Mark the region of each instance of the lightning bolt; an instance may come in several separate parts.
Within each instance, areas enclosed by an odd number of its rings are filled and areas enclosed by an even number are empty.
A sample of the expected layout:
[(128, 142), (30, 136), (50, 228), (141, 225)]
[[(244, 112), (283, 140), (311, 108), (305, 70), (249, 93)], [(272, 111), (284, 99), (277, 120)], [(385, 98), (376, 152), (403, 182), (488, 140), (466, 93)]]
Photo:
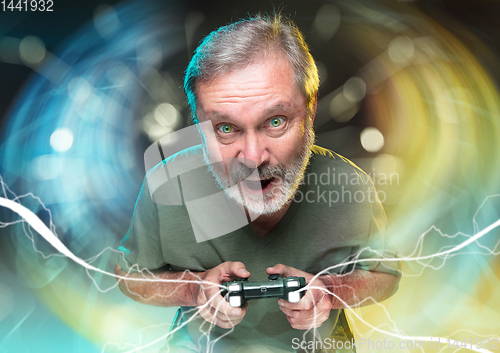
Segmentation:
[[(93, 266), (86, 261), (73, 254), (54, 233), (54, 226), (50, 220), (50, 228), (35, 214), (18, 201), (23, 197), (15, 197), (11, 199), (0, 197), (0, 206), (7, 208), (19, 215), (23, 219), (10, 223), (0, 223), (0, 227), (5, 227), (9, 225), (25, 221), (39, 234), (61, 254), (53, 255), (65, 256), (84, 268), (88, 271), (94, 271), (120, 280), (135, 281), (142, 281), (196, 283), (204, 285), (215, 285), (201, 280), (195, 281), (162, 279), (158, 278), (134, 278), (116, 275)], [(409, 256), (396, 258), (370, 258), (369, 261), (382, 261), (386, 262), (401, 261), (422, 261), (456, 255), (458, 251), (475, 242), (496, 228), (500, 226), (500, 219), (499, 219), (461, 243), (449, 249), (425, 256), (414, 256), (417, 249)], [(373, 330), (398, 339), (409, 341), (435, 342), (439, 340), (446, 341), (446, 337), (411, 336), (390, 332), (373, 326), (354, 311), (350, 312)], [(319, 276), (337, 268), (355, 264), (367, 260), (356, 258), (344, 263), (329, 267), (314, 276), (311, 282)], [(126, 353), (137, 352), (154, 344), (170, 336), (180, 328), (157, 339), (139, 347), (135, 346)], [(334, 293), (324, 288), (309, 285), (301, 290), (316, 289), (321, 290), (335, 297), (348, 308), (352, 308)], [(471, 345), (465, 348), (476, 352), (487, 353), (492, 351)], [(5, 185), (0, 176), (0, 179), (4, 195), (13, 194)], [(198, 314), (203, 308), (208, 307), (215, 297), (212, 297), (205, 305), (196, 309)], [(109, 344), (115, 345), (122, 349), (126, 349), (130, 344), (122, 346), (112, 343), (107, 343), (103, 348), (103, 352)], [(422, 235), (420, 239), (433, 229), (443, 235), (440, 230), (433, 226)], [(210, 342), (209, 351), (213, 351), (213, 345), (224, 336)], [(371, 300), (383, 307), (388, 317), (388, 313), (382, 305), (375, 302), (370, 296), (362, 301)], [(479, 211), (474, 215), (474, 225), (477, 230), (479, 228), (475, 219)], [(194, 319), (197, 315), (194, 315), (183, 324), (185, 325)], [(500, 195), (492, 195), (485, 200), (480, 208), (484, 205), (488, 198), (500, 196)], [(491, 254), (497, 255), (500, 253), (487, 249)], [(34, 197), (42, 204), (40, 199), (30, 194), (30, 196)], [(363, 250), (377, 252), (369, 248)], [(209, 332), (214, 325), (210, 324)], [(98, 258), (100, 253), (91, 260)], [(94, 280), (97, 288), (101, 291)], [(117, 284), (107, 290), (115, 287)], [(45, 210), (50, 211), (44, 207)]]

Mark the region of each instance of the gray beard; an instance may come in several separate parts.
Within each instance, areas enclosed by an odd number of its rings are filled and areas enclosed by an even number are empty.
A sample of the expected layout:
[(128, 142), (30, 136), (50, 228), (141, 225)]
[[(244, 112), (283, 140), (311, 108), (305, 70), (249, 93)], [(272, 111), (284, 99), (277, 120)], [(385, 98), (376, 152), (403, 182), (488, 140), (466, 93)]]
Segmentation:
[[(285, 206), (293, 198), (301, 183), (312, 152), (312, 147), (314, 143), (315, 137), (311, 119), (306, 120), (305, 132), (300, 149), (294, 159), (288, 167), (282, 164), (274, 166), (267, 164), (260, 165), (256, 168), (250, 168), (243, 164), (237, 162), (228, 167), (229, 173), (229, 177), (223, 162), (211, 162), (210, 154), (206, 147), (205, 143), (202, 143), (204, 159), (209, 169), (212, 173), (220, 189), (224, 191), (228, 197), (244, 207), (250, 212), (256, 215), (269, 215), (277, 212)], [(241, 187), (237, 187), (239, 182), (249, 177), (261, 179), (266, 179), (275, 178), (270, 192), (266, 194), (254, 195), (245, 194), (241, 191)], [(275, 183), (276, 179), (282, 182)]]

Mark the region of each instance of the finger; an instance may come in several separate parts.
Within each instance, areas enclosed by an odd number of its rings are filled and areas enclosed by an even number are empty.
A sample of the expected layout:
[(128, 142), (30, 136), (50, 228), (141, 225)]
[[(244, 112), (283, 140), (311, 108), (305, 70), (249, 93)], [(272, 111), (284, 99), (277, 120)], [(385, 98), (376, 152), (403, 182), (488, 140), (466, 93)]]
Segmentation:
[(318, 328), (322, 325), (323, 322), (313, 322), (305, 324), (300, 324), (290, 323), (291, 327), (298, 330), (306, 330)]
[(221, 285), (222, 282), (219, 282), (218, 275), (216, 272), (213, 276), (210, 275), (206, 277), (205, 281), (202, 285), (200, 292), (207, 299), (203, 302), (210, 302), (210, 306), (215, 307), (219, 307), (223, 310), (226, 311), (232, 308), (221, 294), (221, 290), (224, 288)]
[(240, 262), (235, 262), (227, 261), (217, 266), (210, 270), (205, 280), (207, 281), (210, 279), (212, 282), (220, 284), (221, 283), (231, 281), (237, 276), (241, 276), (244, 278), (250, 277), (250, 273), (246, 269), (244, 264)]
[(200, 311), (200, 315), (204, 318), (203, 319), (210, 323), (218, 326), (222, 328), (229, 329), (233, 327), (238, 322), (234, 323), (232, 321), (220, 319), (213, 315), (210, 311), (206, 310), (202, 310), (204, 311)]
[(278, 274), (283, 277), (289, 277), (290, 268), (288, 266), (281, 264), (277, 264), (276, 266), (270, 267), (266, 269), (266, 273), (269, 275), (276, 274)]
[(199, 308), (199, 313), (206, 321), (226, 329), (231, 328), (241, 322), (244, 317), (248, 305), (243, 305), (242, 309), (238, 308), (242, 314), (236, 316), (225, 314), (213, 307), (207, 306)]
[(295, 268), (281, 264), (277, 264), (272, 267), (270, 267), (266, 269), (266, 273), (269, 275), (274, 274), (279, 274), (284, 277), (296, 276), (297, 277), (303, 277), (306, 279), (306, 283), (308, 283), (310, 279), (314, 276), (313, 275)]
[(281, 307), (280, 308), (280, 309), (287, 317), (295, 319), (299, 319), (303, 320), (307, 319), (311, 319), (318, 315), (318, 311), (312, 310), (293, 310)]
[(292, 303), (286, 300), (282, 299), (278, 301), (279, 306), (284, 306), (290, 309), (299, 310), (309, 310), (316, 305), (321, 302), (330, 298), (327, 294), (326, 288), (320, 288), (318, 287), (313, 289), (309, 289), (305, 291), (305, 295), (296, 303)]
[[(243, 318), (242, 312), (239, 308), (235, 308), (232, 312), (226, 313), (219, 310), (217, 308), (211, 307), (209, 310), (211, 315), (218, 320), (227, 321), (239, 320)], [(240, 310), (235, 310), (238, 309)]]
[(330, 316), (331, 310), (331, 306), (328, 302), (324, 301), (319, 303), (309, 310), (295, 310), (280, 306), (280, 310), (285, 314), (290, 322), (293, 318), (294, 321), (302, 322), (305, 321), (312, 322), (313, 320), (317, 320), (321, 322), (325, 321)]
[(208, 306), (207, 309), (209, 309), (213, 316), (215, 316), (219, 319), (227, 321), (238, 320), (240, 320), (245, 316), (248, 305), (247, 303), (240, 308), (231, 308), (232, 310), (233, 311), (225, 312), (216, 307), (212, 307), (208, 308)]
[(214, 285), (216, 284), (205, 287), (203, 295), (206, 297), (207, 306), (214, 308), (217, 308), (217, 310), (225, 314), (232, 315), (239, 315), (241, 314), (241, 308), (235, 308), (231, 307), (224, 297), (221, 294), (221, 289), (220, 285)]
[(282, 307), (280, 307), (280, 309), (286, 316), (291, 318), (295, 318), (295, 319), (299, 317), (299, 315), (300, 311), (298, 311)]
[(231, 273), (235, 276), (242, 278), (246, 278), (250, 277), (250, 272), (246, 269), (245, 265), (241, 262), (232, 262), (230, 268)]
[(284, 308), (280, 308), (281, 311), (288, 317), (297, 320), (311, 320), (311, 322), (314, 318), (318, 318), (325, 317), (323, 316), (329, 317), (330, 313), (330, 311), (325, 309), (326, 308), (314, 308), (311, 310), (293, 310)]
[(227, 299), (227, 293), (225, 297), (221, 295), (220, 289), (215, 290), (215, 292), (212, 288), (204, 294), (210, 298), (207, 306), (214, 308), (214, 312), (216, 311), (222, 315), (232, 317), (243, 317), (246, 313), (248, 307), (248, 303), (244, 303), (241, 307), (232, 307), (229, 303)]
[(300, 329), (303, 330), (320, 327), (329, 317), (329, 313), (325, 312), (315, 316), (306, 318), (300, 317), (299, 318), (287, 317), (287, 319), (292, 327), (296, 329)]
[(278, 302), (280, 308), (283, 307), (292, 310), (310, 310), (315, 307), (315, 302), (312, 297), (313, 296), (308, 296), (307, 292), (306, 294), (300, 301), (296, 303), (292, 303), (288, 301), (283, 299), (279, 299)]

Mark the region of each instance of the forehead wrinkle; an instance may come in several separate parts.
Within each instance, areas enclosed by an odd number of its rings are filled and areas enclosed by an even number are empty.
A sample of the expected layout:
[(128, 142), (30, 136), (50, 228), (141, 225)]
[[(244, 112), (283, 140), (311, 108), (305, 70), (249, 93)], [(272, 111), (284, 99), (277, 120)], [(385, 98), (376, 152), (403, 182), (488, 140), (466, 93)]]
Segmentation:
[(223, 76), (200, 82), (196, 85), (197, 99), (197, 110), (208, 119), (217, 120), (230, 120), (237, 123), (245, 117), (256, 121), (277, 114), (285, 115), (294, 114), (300, 110), (299, 104), (303, 97), (302, 93), (296, 86), (289, 66), (283, 66), (280, 60), (274, 60), (268, 64), (260, 62), (252, 64), (240, 70), (235, 70)]
[[(213, 103), (217, 104), (224, 103), (237, 103), (241, 101), (256, 99), (264, 99), (268, 97), (273, 96), (273, 93), (267, 92), (261, 92), (265, 89), (259, 88), (246, 88), (240, 87), (233, 89), (226, 86), (223, 89), (213, 90), (207, 94), (208, 98), (213, 99)], [(233, 93), (236, 89), (237, 93)]]

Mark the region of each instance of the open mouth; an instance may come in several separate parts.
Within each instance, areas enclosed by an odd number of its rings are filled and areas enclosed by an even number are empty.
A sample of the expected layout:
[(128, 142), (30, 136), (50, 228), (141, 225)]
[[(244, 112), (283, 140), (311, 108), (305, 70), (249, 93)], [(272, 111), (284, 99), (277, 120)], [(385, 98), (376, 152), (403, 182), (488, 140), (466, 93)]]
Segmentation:
[(275, 178), (273, 177), (274, 178), (259, 180), (243, 180), (242, 183), (247, 189), (254, 192), (261, 191), (261, 190), (264, 192), (268, 189)]

